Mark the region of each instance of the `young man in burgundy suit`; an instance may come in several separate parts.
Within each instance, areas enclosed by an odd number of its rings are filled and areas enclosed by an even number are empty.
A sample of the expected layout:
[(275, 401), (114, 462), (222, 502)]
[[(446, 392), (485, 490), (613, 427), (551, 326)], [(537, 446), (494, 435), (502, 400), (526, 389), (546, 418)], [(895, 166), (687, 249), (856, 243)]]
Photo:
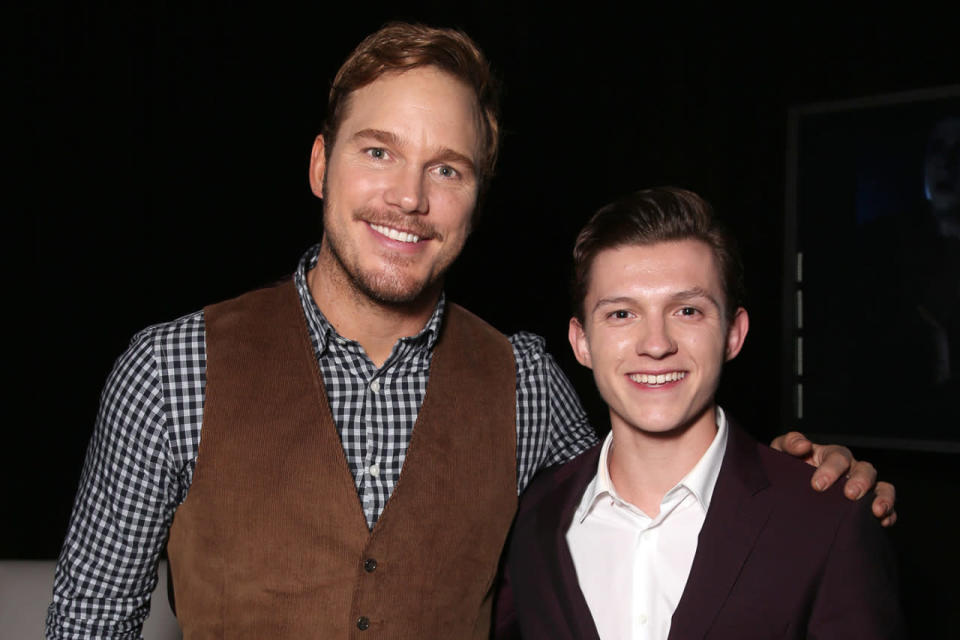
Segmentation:
[(723, 363), (738, 355), (750, 325), (742, 301), (742, 267), (732, 241), (715, 220), (708, 204), (692, 192), (671, 188), (641, 191), (601, 209), (580, 233), (575, 247), (574, 316), (570, 321), (569, 340), (579, 362), (592, 369), (599, 391), (609, 406), (611, 431), (605, 441), (567, 464), (541, 474), (524, 495), (513, 530), (497, 612), (499, 637), (558, 638), (893, 638), (905, 635), (898, 600), (893, 555), (880, 525), (870, 513), (870, 500), (848, 501), (839, 485), (822, 495), (809, 491), (812, 468), (754, 441), (725, 415), (714, 399)]

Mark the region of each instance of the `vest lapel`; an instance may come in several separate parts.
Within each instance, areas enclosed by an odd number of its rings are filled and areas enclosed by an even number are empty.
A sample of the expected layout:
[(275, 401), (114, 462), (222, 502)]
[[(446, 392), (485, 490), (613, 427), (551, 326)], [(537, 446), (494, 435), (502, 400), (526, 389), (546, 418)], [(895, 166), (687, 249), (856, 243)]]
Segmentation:
[(761, 467), (755, 443), (735, 425), (731, 424), (726, 452), (708, 512), (699, 536), (696, 555), (682, 596), (672, 618), (670, 639), (701, 638), (705, 636), (723, 605), (770, 514), (773, 504), (763, 490), (769, 483)]
[(299, 295), (292, 283), (288, 287), (296, 302), (298, 323), (297, 332), (300, 344), (300, 354), (304, 359), (303, 366), (309, 367), (320, 419), (318, 426), (319, 449), (317, 453), (317, 461), (321, 468), (334, 469), (332, 476), (336, 485), (329, 495), (334, 496), (343, 501), (339, 507), (342, 513), (349, 513), (351, 531), (355, 540), (366, 539), (370, 535), (362, 505), (359, 498), (354, 481), (332, 413), (319, 366), (309, 335), (306, 319), (300, 309)]

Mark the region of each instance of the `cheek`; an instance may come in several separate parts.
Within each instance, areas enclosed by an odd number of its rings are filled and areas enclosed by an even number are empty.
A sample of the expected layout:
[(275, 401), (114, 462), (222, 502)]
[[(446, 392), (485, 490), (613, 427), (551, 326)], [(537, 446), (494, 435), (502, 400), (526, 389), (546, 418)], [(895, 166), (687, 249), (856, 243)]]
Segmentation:
[(703, 363), (715, 361), (722, 362), (726, 351), (726, 335), (713, 331), (690, 331), (680, 334), (679, 341), (684, 345), (687, 352), (694, 355)]
[(383, 190), (388, 182), (387, 172), (383, 171), (378, 172), (369, 170), (346, 162), (342, 162), (331, 166), (328, 172), (326, 184), (328, 193), (339, 201), (352, 202), (363, 201), (373, 194)]
[(465, 242), (466, 238), (470, 231), (473, 212), (472, 202), (456, 202), (451, 204), (447, 221), (447, 227), (461, 237), (461, 244)]
[(633, 342), (627, 335), (619, 334), (594, 337), (590, 344), (590, 352), (595, 369), (602, 369), (604, 373), (617, 374), (620, 364), (626, 360), (632, 351)]
[(445, 225), (452, 229), (461, 229), (465, 231), (469, 229), (476, 202), (476, 190), (472, 188), (462, 188), (439, 185), (431, 185), (427, 193), (432, 214), (439, 220), (443, 220)]

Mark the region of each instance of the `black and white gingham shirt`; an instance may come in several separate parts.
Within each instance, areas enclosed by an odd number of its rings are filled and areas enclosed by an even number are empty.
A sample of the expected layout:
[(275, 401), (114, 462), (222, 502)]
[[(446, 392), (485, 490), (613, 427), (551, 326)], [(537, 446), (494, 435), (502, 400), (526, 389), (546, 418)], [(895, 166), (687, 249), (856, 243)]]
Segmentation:
[[(201, 433), (205, 385), (205, 331), (202, 311), (139, 332), (115, 365), (103, 392), (95, 430), (90, 442), (66, 540), (57, 566), (53, 602), (48, 610), (47, 638), (137, 638), (147, 614), (150, 596), (156, 584), (156, 566), (176, 509), (187, 495), (195, 466)], [(358, 343), (340, 337), (318, 309), (307, 287), (306, 274), (316, 263), (319, 246), (312, 247), (303, 257), (294, 276), (333, 415), (369, 526), (373, 526), (398, 479), (412, 430), (427, 386), (430, 361), (444, 307), (443, 297), (421, 333), (400, 340), (380, 369), (374, 366)], [(517, 368), (517, 473), (519, 494), (538, 469), (568, 460), (597, 441), (574, 391), (537, 335), (522, 332), (510, 337)]]

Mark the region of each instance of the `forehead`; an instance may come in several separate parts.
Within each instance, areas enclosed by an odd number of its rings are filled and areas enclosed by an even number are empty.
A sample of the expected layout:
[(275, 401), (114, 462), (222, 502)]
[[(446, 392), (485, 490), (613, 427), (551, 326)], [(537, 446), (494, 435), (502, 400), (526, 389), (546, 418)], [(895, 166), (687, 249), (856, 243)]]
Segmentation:
[(713, 250), (708, 244), (696, 239), (679, 240), (638, 245), (629, 245), (603, 250), (597, 254), (591, 266), (587, 297), (594, 299), (616, 295), (631, 296), (645, 296), (668, 295), (681, 291), (701, 289), (714, 295), (715, 299), (721, 300), (723, 291), (719, 267)]
[(431, 144), (449, 147), (465, 155), (476, 156), (479, 142), (479, 108), (475, 95), (469, 86), (452, 75), (434, 67), (426, 66), (402, 72), (390, 72), (351, 93), (347, 100), (346, 115), (340, 126), (337, 139), (347, 139), (356, 132), (366, 129), (378, 129), (391, 132), (412, 143)]

